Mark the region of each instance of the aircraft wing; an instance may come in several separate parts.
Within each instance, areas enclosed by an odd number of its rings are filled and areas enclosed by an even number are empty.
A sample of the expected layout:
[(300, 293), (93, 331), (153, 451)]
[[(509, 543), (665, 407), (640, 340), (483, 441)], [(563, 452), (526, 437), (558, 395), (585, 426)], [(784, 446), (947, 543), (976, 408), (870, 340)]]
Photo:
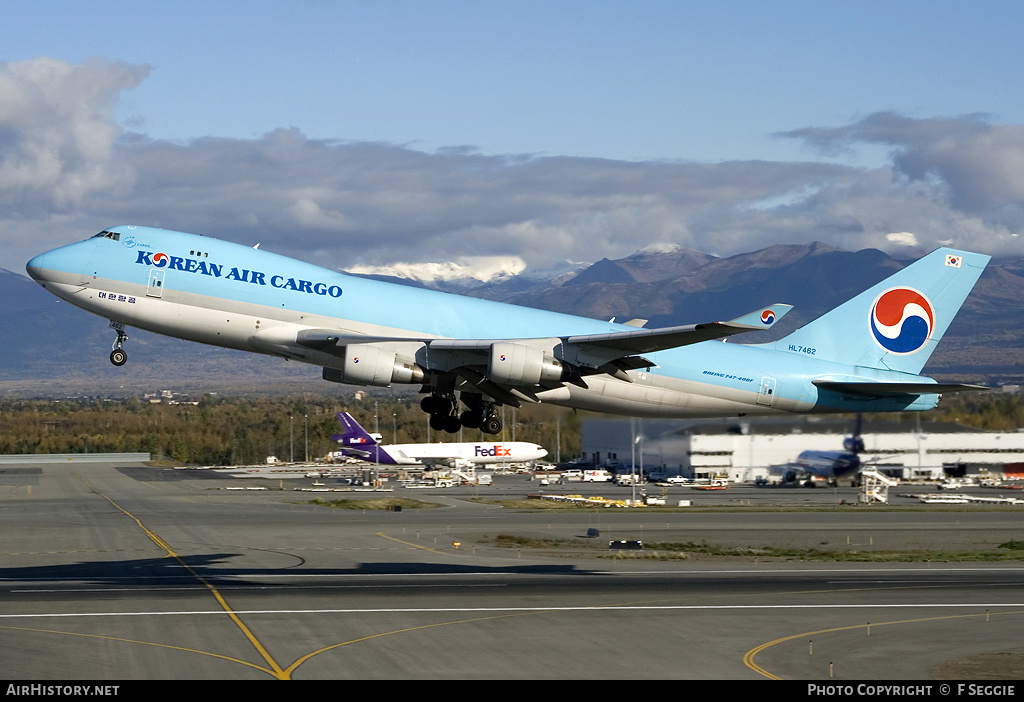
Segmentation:
[(410, 465), (421, 465), (429, 469), (433, 469), (439, 466), (446, 466), (451, 467), (456, 459), (456, 456), (420, 455), (417, 451), (406, 448), (397, 448), (393, 446), (389, 449), (398, 464)]
[(454, 464), (457, 459), (454, 457), (414, 457), (416, 461), (429, 469), (432, 469), (438, 466), (450, 467), (454, 467)]
[[(606, 373), (626, 382), (633, 382), (626, 371), (652, 367), (657, 364), (639, 355), (721, 338), (744, 332), (769, 329), (791, 309), (792, 305), (774, 304), (726, 322), (715, 322), (671, 327), (554, 337), (498, 339), (455, 339), (424, 336), (416, 337), (364, 336), (322, 329), (307, 329), (297, 332), (296, 343), (300, 346), (325, 352), (344, 358), (357, 355), (351, 350), (361, 346), (388, 343), (420, 343), (426, 348), (426, 359), (430, 371), (455, 374), (484, 393), (504, 403), (519, 407), (519, 400), (539, 402), (534, 393), (571, 383), (586, 388), (584, 376)], [(540, 380), (517, 380), (499, 377), (491, 371), (494, 356), (501, 356), (506, 350), (528, 356), (538, 364), (545, 363), (560, 369), (560, 376), (552, 378), (550, 372)]]
[[(792, 305), (774, 304), (727, 322), (715, 322), (651, 329), (583, 335), (573, 335), (557, 338), (564, 346), (603, 349), (620, 356), (648, 353), (692, 344), (745, 332), (769, 329), (791, 309)], [(297, 343), (301, 346), (334, 353), (345, 346), (356, 344), (399, 343), (420, 342), (435, 350), (468, 351), (487, 351), (494, 343), (543, 341), (543, 339), (450, 339), (425, 336), (417, 337), (372, 336), (348, 334), (322, 329), (305, 329), (297, 334)]]

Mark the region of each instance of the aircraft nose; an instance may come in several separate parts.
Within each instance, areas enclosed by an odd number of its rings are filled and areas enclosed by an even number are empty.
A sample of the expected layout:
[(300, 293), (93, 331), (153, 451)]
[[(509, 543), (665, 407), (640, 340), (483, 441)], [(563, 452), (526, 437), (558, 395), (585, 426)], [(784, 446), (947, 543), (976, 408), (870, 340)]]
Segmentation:
[(38, 282), (42, 282), (44, 280), (43, 271), (46, 267), (46, 259), (49, 253), (42, 253), (32, 258), (26, 265), (26, 270), (30, 277), (31, 277)]

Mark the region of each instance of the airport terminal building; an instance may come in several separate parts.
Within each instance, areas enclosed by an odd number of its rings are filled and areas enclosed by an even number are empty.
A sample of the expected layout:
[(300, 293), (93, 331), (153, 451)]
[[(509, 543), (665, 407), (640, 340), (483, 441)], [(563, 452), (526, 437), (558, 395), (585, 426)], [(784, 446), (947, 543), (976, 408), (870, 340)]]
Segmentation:
[[(720, 420), (587, 419), (583, 421), (582, 444), (584, 458), (598, 466), (634, 466), (648, 474), (678, 475), (690, 478), (726, 477), (733, 482), (752, 482), (760, 478), (772, 479), (770, 467), (791, 463), (804, 450), (840, 451), (853, 430), (853, 418), (820, 415), (801, 417), (749, 417)], [(961, 474), (1011, 478), (1024, 476), (1024, 431), (1008, 433), (984, 432), (960, 425), (920, 422), (918, 416), (907, 413), (892, 420), (865, 421), (861, 434), (866, 448), (860, 457), (888, 475), (904, 480), (937, 480), (945, 476)]]

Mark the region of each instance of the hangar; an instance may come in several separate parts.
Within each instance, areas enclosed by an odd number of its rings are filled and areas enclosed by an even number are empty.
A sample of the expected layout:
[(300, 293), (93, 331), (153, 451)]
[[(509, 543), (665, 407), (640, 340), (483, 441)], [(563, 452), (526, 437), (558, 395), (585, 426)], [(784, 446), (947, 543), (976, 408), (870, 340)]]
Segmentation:
[[(853, 432), (854, 417), (812, 416), (808, 417), (757, 417), (714, 420), (585, 419), (582, 426), (582, 446), (584, 458), (595, 465), (610, 467), (635, 467), (647, 474), (696, 478), (726, 477), (733, 482), (748, 482), (771, 477), (769, 467), (793, 462), (802, 450), (838, 451), (843, 449), (843, 439)], [(1001, 433), (985, 432), (957, 424), (924, 422), (908, 413), (895, 420), (864, 420), (862, 435), (866, 449), (860, 456), (890, 476), (906, 480), (936, 480), (952, 475), (990, 476), (1001, 479), (1019, 477), (1024, 465), (1024, 432)]]

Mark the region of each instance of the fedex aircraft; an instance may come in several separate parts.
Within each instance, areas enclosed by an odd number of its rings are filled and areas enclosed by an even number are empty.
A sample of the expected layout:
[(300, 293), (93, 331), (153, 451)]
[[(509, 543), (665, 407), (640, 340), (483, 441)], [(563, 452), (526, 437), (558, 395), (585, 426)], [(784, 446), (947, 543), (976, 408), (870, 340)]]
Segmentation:
[(485, 442), (404, 444), (380, 445), (380, 435), (370, 434), (347, 412), (340, 412), (337, 416), (344, 429), (344, 433), (332, 436), (333, 440), (340, 444), (343, 454), (369, 462), (393, 465), (431, 465), (442, 464), (454, 467), (461, 463), (486, 464), (527, 462), (540, 459), (547, 455), (547, 450), (538, 445), (525, 442), (512, 442), (490, 443)]
[(645, 417), (706, 417), (777, 413), (820, 413), (925, 410), (936, 406), (940, 393), (973, 387), (939, 383), (919, 373), (987, 264), (989, 256), (940, 248), (777, 342), (746, 345), (722, 342), (730, 335), (773, 326), (791, 307), (773, 303), (731, 321), (643, 330), (641, 321), (618, 324), (354, 277), (258, 249), (191, 234), (132, 225), (113, 227), (85, 240), (42, 253), (27, 263), (28, 274), (53, 294), (109, 321), (116, 334), (110, 360), (123, 366), (127, 326), (188, 340), (271, 355), (322, 367), (324, 380), (368, 386), (419, 384), (432, 427), (455, 434), (461, 425), (494, 434), (502, 429), (496, 406), (543, 402), (582, 409)]

